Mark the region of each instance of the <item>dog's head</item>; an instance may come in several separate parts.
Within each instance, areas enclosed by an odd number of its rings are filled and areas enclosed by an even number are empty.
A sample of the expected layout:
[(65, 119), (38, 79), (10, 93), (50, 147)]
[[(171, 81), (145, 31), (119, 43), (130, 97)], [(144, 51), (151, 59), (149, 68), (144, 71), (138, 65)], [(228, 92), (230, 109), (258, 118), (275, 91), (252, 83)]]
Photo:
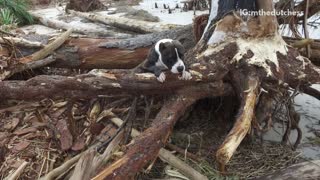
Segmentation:
[(166, 67), (168, 69), (173, 73), (181, 73), (186, 69), (183, 61), (184, 57), (185, 50), (183, 46), (179, 41), (170, 39), (163, 39), (159, 41), (155, 44), (155, 49), (159, 57), (157, 64), (157, 65)]

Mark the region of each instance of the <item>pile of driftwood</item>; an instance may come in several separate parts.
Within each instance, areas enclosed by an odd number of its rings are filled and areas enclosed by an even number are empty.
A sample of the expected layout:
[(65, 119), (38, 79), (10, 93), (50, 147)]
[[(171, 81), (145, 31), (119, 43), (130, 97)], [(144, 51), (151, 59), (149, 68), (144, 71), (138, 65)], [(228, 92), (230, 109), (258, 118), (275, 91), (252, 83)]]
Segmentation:
[[(42, 24), (52, 27), (67, 30), (46, 45), (36, 42), (30, 41), (12, 34), (4, 33), (0, 43), (7, 45), (1, 49), (0, 72), (0, 98), (2, 102), (13, 100), (41, 100), (45, 98), (53, 98), (88, 99), (105, 96), (126, 96), (135, 97), (141, 95), (161, 95), (166, 96), (165, 102), (150, 127), (141, 133), (133, 129), (128, 130), (122, 120), (109, 111), (104, 117), (109, 116), (114, 124), (120, 127), (110, 140), (102, 143), (94, 144), (86, 150), (44, 175), (42, 179), (54, 179), (73, 167), (75, 169), (68, 175), (72, 179), (126, 179), (133, 176), (148, 164), (152, 164), (158, 156), (164, 161), (169, 163), (190, 179), (208, 179), (163, 148), (167, 142), (174, 125), (190, 106), (200, 99), (211, 97), (232, 96), (237, 100), (230, 105), (238, 107), (238, 113), (233, 127), (215, 154), (219, 169), (223, 173), (227, 172), (225, 167), (246, 135), (255, 132), (260, 133), (270, 130), (273, 119), (274, 105), (286, 107), (288, 116), (287, 129), (283, 139), (285, 144), (288, 140), (291, 130), (301, 131), (298, 125), (299, 117), (292, 107), (291, 96), (287, 93), (290, 88), (298, 92), (304, 92), (320, 100), (320, 92), (310, 87), (310, 85), (320, 83), (320, 69), (306, 57), (300, 55), (299, 49), (315, 62), (319, 61), (318, 51), (320, 42), (316, 40), (282, 37), (278, 33), (278, 24), (274, 16), (264, 16), (252, 17), (246, 22), (237, 14), (234, 6), (228, 1), (219, 0), (218, 12), (211, 11), (209, 17), (200, 20), (207, 20), (205, 29), (197, 26), (204, 23), (195, 20), (193, 35), (191, 26), (183, 27), (159, 23), (146, 22), (110, 16), (103, 16), (92, 13), (86, 13), (69, 10), (69, 13), (97, 22), (143, 34), (129, 39), (117, 39), (69, 38), (72, 32), (85, 34), (90, 32), (105, 36), (119, 36), (106, 30), (86, 29), (77, 29), (77, 27), (69, 27), (67, 23), (62, 23), (34, 15)], [(180, 40), (188, 51), (186, 58), (193, 79), (189, 81), (182, 81), (168, 72), (166, 83), (160, 84), (153, 75), (148, 73), (133, 73), (132, 69), (144, 60), (151, 45), (162, 38), (170, 38)], [(14, 76), (18, 73), (47, 66), (74, 69), (96, 69), (89, 73), (72, 76), (40, 75), (24, 80), (17, 80)], [(116, 148), (127, 139), (125, 134), (129, 134), (134, 138), (116, 161), (108, 161)], [(269, 11), (273, 10), (272, 0), (256, 0), (242, 5)], [(293, 8), (304, 5), (310, 13), (316, 14), (315, 7), (320, 7), (318, 2), (306, 0)], [(135, 98), (125, 120), (125, 124), (135, 118), (136, 100)], [(24, 163), (9, 177), (14, 179), (22, 173), (28, 163)], [(274, 97), (282, 97), (283, 101), (276, 103)], [(235, 10), (226, 15), (224, 8)], [(301, 137), (300, 133), (295, 146), (299, 143)], [(306, 18), (311, 16), (306, 13)]]

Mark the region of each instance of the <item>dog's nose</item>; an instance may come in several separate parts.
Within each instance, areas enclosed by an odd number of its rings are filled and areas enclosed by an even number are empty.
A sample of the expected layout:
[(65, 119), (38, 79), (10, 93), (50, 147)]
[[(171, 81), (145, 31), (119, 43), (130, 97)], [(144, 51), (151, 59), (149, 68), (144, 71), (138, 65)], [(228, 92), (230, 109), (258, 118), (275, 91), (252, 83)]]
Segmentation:
[(183, 66), (178, 66), (177, 68), (178, 72), (183, 72), (184, 68)]

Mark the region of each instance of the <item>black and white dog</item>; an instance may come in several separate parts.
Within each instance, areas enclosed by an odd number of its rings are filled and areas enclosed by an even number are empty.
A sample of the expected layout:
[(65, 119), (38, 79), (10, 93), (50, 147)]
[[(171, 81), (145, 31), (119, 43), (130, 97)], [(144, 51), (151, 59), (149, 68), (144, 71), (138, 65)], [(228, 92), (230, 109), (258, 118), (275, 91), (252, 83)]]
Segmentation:
[(180, 80), (181, 79), (185, 80), (189, 80), (192, 78), (190, 73), (186, 70), (186, 67), (183, 61), (185, 50), (183, 46), (179, 41), (170, 39), (162, 39), (157, 42), (150, 50), (147, 58), (142, 67), (146, 71), (154, 73), (157, 78), (158, 82), (164, 82), (166, 78), (166, 77), (163, 71), (168, 70), (175, 74), (181, 74)]

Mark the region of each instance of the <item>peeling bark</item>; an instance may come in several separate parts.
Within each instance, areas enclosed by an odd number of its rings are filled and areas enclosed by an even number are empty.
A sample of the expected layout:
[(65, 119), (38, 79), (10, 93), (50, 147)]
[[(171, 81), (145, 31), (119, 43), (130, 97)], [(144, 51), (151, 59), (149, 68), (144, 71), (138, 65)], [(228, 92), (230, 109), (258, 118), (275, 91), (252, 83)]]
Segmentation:
[(147, 56), (149, 50), (148, 46), (135, 49), (136, 50), (113, 48), (101, 48), (99, 44), (113, 41), (115, 40), (92, 39), (88, 39), (73, 39), (69, 41), (61, 48), (55, 53), (56, 62), (49, 65), (52, 67), (67, 68), (92, 69), (129, 69), (133, 68), (139, 64), (144, 61)]

